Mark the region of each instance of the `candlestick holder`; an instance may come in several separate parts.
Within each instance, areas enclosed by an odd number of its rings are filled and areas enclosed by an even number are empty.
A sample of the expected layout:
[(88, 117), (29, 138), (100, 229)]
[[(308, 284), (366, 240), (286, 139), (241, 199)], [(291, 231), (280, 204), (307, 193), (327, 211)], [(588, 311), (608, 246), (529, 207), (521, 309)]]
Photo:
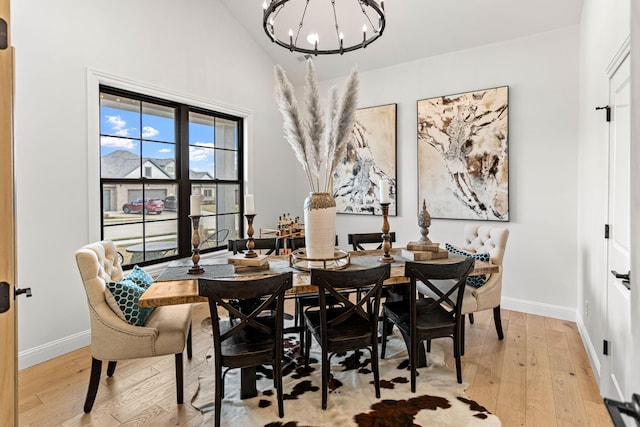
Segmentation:
[(390, 254), (391, 245), (390, 240), (390, 236), (389, 232), (390, 228), (388, 220), (388, 216), (389, 208), (390, 203), (384, 203), (380, 202), (381, 207), (383, 216), (382, 236), (383, 240), (382, 250), (383, 248), (383, 256), (378, 261), (389, 263), (393, 262), (394, 258)]
[(201, 215), (190, 215), (189, 217), (192, 223), (192, 238), (191, 242), (193, 247), (192, 252), (192, 258), (193, 266), (188, 270), (188, 274), (201, 274), (205, 271), (199, 264), (200, 255), (200, 251), (199, 247), (200, 243), (199, 224)]
[(255, 258), (259, 256), (257, 254), (253, 249), (255, 246), (253, 235), (254, 234), (253, 221), (256, 214), (245, 214), (246, 219), (248, 224), (247, 233), (248, 236), (247, 241), (247, 251), (244, 257), (247, 258)]

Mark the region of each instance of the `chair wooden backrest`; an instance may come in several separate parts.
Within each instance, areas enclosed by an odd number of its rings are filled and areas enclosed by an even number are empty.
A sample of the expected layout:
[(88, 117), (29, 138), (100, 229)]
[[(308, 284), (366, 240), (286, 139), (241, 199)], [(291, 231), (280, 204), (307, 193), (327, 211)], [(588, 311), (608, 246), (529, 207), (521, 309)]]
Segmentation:
[[(254, 241), (254, 250), (266, 250), (265, 254), (270, 255), (275, 253), (275, 255), (279, 255), (279, 250), (283, 248), (283, 242), (276, 238), (255, 238)], [(247, 248), (247, 239), (230, 239), (228, 242), (228, 250), (233, 252), (234, 255), (238, 253), (243, 253)]]
[[(231, 279), (200, 279), (198, 286), (200, 295), (208, 298), (211, 315), (214, 345), (214, 355), (224, 366), (225, 362), (225, 356), (222, 352), (222, 346), (224, 342), (237, 336), (248, 327), (264, 336), (273, 337), (276, 343), (275, 351), (282, 352), (282, 333), (284, 309), (284, 293), (293, 286), (293, 272), (289, 272), (276, 275), (254, 279), (237, 280)], [(229, 301), (231, 300), (261, 299), (260, 303), (255, 306), (249, 314), (241, 311)], [(219, 308), (228, 311), (233, 320), (233, 326), (221, 333), (220, 324)], [(275, 325), (271, 322), (261, 322), (259, 316), (266, 311), (272, 312), (273, 302), (275, 302)]]
[[(410, 279), (410, 291), (411, 299), (410, 314), (411, 330), (416, 330), (416, 319), (419, 314), (429, 312), (441, 307), (448, 309), (452, 319), (459, 319), (461, 312), (465, 286), (467, 277), (474, 267), (475, 260), (468, 258), (460, 262), (437, 264), (431, 263), (405, 262), (405, 276)], [(416, 299), (416, 289), (418, 281), (422, 282), (430, 291), (432, 298), (428, 298), (429, 303), (417, 308)], [(441, 283), (453, 279), (448, 289)], [(432, 283), (436, 280), (441, 281), (440, 283)]]
[[(333, 270), (311, 269), (311, 284), (318, 287), (319, 304), (321, 324), (327, 325), (327, 330), (348, 321), (354, 316), (359, 316), (372, 323), (372, 331), (377, 331), (383, 282), (390, 277), (390, 264), (384, 264), (373, 268), (358, 270)], [(345, 307), (344, 313), (327, 321), (328, 296), (334, 297), (337, 302)], [(346, 293), (340, 292), (345, 289), (366, 289), (366, 294), (356, 302), (352, 302)], [(323, 333), (323, 347), (327, 345), (327, 336)], [(373, 298), (373, 304), (370, 303)]]
[[(378, 243), (378, 246), (374, 249), (381, 249), (383, 241), (382, 232), (377, 232), (375, 233), (348, 233), (348, 243), (352, 245), (354, 251), (363, 250), (367, 250), (362, 244), (373, 244)], [(396, 236), (395, 232), (390, 232), (390, 242), (396, 242)]]

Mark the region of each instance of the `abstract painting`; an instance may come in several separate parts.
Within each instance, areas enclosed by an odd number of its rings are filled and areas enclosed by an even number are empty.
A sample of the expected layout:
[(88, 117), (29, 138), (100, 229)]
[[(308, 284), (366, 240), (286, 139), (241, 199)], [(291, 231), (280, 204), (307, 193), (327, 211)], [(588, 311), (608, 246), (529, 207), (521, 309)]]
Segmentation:
[(390, 185), (390, 198), (389, 215), (395, 216), (397, 212), (396, 141), (396, 104), (389, 104), (380, 106), (358, 109), (351, 138), (344, 159), (337, 167), (332, 177), (333, 183), (333, 192), (338, 213), (382, 215), (379, 200), (379, 190), (380, 180), (388, 180)]
[(419, 100), (417, 105), (418, 115), (418, 186), (419, 206), (426, 199), (428, 211), (433, 218), (509, 221), (508, 162), (508, 86)]

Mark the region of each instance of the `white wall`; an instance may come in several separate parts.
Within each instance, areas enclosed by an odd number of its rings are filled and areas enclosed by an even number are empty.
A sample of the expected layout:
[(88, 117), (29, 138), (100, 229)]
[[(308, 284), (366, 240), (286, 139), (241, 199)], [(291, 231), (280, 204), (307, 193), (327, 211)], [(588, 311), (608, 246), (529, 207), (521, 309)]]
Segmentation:
[[(251, 112), (249, 135), (251, 165), (248, 190), (255, 193), (259, 218), (277, 218), (278, 205), (289, 205), (287, 191), (273, 192), (275, 158), (285, 163), (293, 159), (289, 149), (283, 144), (273, 97), (273, 63), (217, 1), (195, 0), (180, 2), (165, 0), (98, 0), (85, 2), (71, 1), (22, 0), (12, 5), (13, 44), (16, 48), (15, 162), (17, 195), (18, 285), (33, 289), (33, 298), (21, 300), (19, 314), (19, 347), (21, 368), (89, 343), (89, 324), (86, 299), (75, 263), (74, 252), (95, 237), (96, 230), (89, 230), (91, 207), (99, 203), (99, 188), (92, 188), (87, 163), (92, 141), (87, 141), (87, 67), (164, 90), (172, 91), (215, 103), (232, 106)], [(288, 169), (280, 170), (286, 183)]]
[[(577, 169), (578, 27), (570, 28), (425, 59), (360, 74), (360, 107), (398, 103), (398, 161), (399, 215), (390, 219), (391, 230), (396, 232), (398, 245), (402, 245), (419, 237), (417, 222), (417, 100), (431, 97), (505, 85), (509, 86), (510, 223), (489, 222), (493, 226), (507, 226), (510, 231), (504, 270), (503, 307), (573, 320), (576, 304), (576, 255)], [(344, 214), (337, 217), (337, 230), (342, 248), (347, 248), (347, 233), (352, 232), (368, 232), (381, 230), (382, 221), (380, 217)], [(461, 242), (464, 221), (433, 219), (429, 237), (440, 244)], [(345, 78), (323, 82), (320, 94), (326, 94), (332, 85), (343, 86)], [(307, 188), (301, 184), (298, 197), (301, 207)], [(322, 78), (322, 65), (317, 65), (318, 76)], [(304, 184), (299, 166), (300, 181)]]
[(602, 111), (596, 111), (595, 107), (609, 104), (609, 81), (605, 70), (629, 34), (629, 0), (602, 1), (598, 0), (584, 0), (580, 30), (580, 69), (579, 110), (579, 191), (577, 248), (578, 256), (578, 298), (577, 321), (587, 347), (597, 379), (601, 382), (605, 360), (602, 354), (602, 342), (606, 337), (606, 283), (608, 273), (606, 269), (606, 242), (602, 235), (607, 216), (608, 127)]

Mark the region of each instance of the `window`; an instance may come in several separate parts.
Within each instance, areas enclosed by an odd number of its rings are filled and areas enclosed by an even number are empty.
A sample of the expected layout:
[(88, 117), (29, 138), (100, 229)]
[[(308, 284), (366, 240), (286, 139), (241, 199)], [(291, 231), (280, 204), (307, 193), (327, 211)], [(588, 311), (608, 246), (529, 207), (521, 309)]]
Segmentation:
[(242, 118), (100, 85), (100, 182), (102, 198), (102, 238), (114, 241), (119, 251), (124, 255), (124, 265), (146, 265), (191, 255), (191, 222), (189, 216), (189, 195), (202, 194), (202, 217), (200, 221), (201, 253), (221, 249), (226, 243), (226, 239), (241, 236), (239, 228), (242, 224), (237, 194), (242, 194)]

